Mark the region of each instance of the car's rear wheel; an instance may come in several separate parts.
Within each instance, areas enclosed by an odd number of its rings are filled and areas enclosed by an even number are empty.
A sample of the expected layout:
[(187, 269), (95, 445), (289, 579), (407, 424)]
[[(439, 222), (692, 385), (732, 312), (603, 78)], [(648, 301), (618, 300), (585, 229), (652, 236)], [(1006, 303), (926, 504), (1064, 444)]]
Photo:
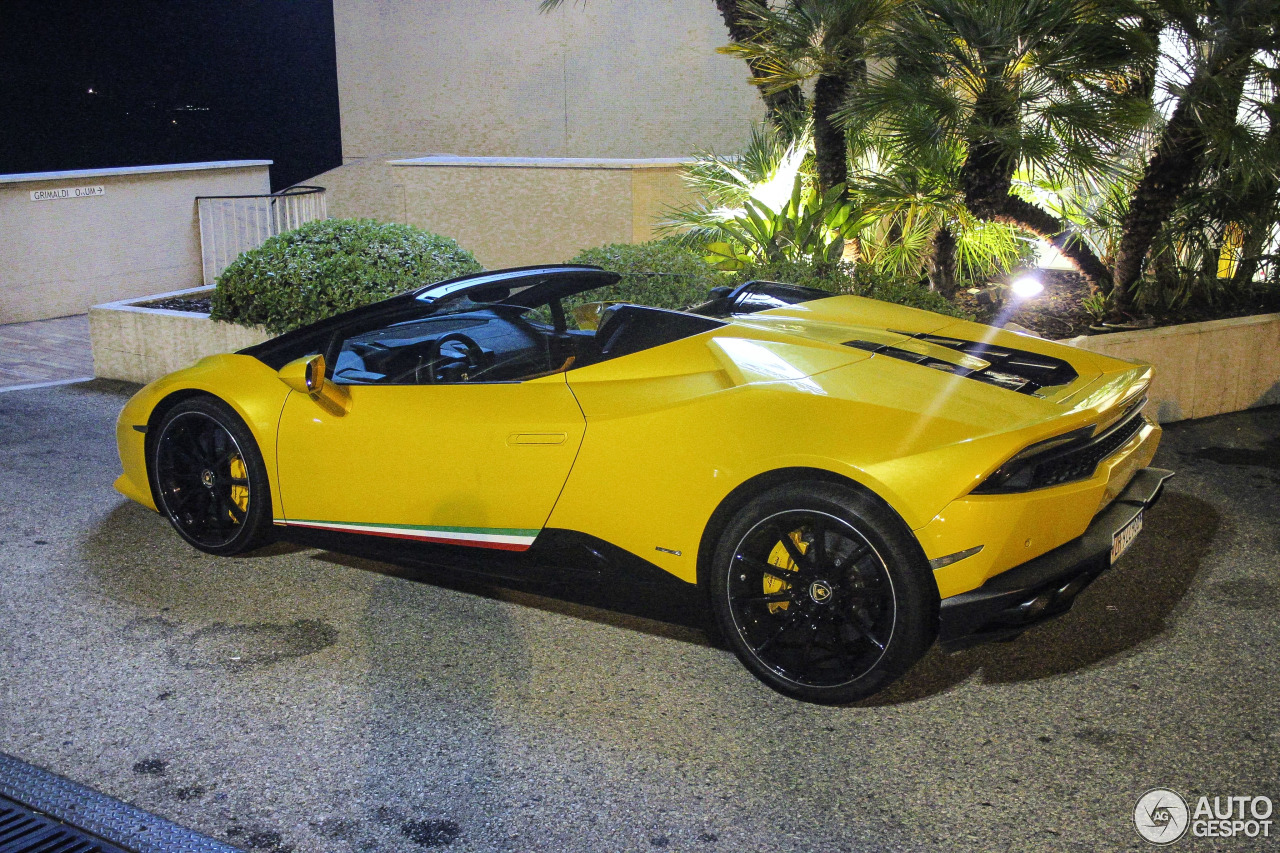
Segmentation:
[(719, 538), (709, 579), (713, 605), (722, 631), (742, 663), (764, 683), (784, 694), (813, 703), (840, 704), (868, 697), (898, 678), (925, 653), (936, 635), (938, 598), (923, 555), (906, 526), (886, 507), (867, 495), (837, 484), (812, 482), (781, 485), (757, 496), (736, 513)]
[(180, 402), (161, 419), (150, 452), (149, 465), (158, 506), (178, 533), (194, 547), (214, 555), (234, 555), (263, 545), (271, 531), (269, 484), (263, 462), (250, 430), (232, 409), (214, 398), (198, 397)]

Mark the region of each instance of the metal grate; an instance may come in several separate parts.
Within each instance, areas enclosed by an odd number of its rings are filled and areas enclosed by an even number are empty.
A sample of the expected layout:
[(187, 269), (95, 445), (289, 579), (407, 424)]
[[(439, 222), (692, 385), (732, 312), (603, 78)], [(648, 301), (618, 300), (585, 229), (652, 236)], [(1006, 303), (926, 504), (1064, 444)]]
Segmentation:
[(0, 798), (0, 853), (126, 853), (125, 849), (102, 841), (5, 798)]
[(235, 848), (139, 809), (94, 790), (0, 752), (0, 805), (8, 807), (18, 806), (20, 814), (12, 820), (37, 819), (46, 827), (57, 827), (92, 845), (84, 848), (56, 846), (60, 841), (50, 836), (46, 841), (52, 845), (48, 850), (37, 845), (28, 836), (14, 837), (15, 845), (28, 838), (27, 846), (7, 846), (0, 839), (0, 853), (62, 853), (99, 851), (112, 853), (240, 853)]
[(257, 247), (273, 236), (297, 228), (306, 223), (327, 218), (325, 188), (312, 186), (295, 186), (274, 194), (260, 195), (212, 197), (197, 197), (200, 229), (204, 284), (212, 285), (223, 270), (243, 252)]

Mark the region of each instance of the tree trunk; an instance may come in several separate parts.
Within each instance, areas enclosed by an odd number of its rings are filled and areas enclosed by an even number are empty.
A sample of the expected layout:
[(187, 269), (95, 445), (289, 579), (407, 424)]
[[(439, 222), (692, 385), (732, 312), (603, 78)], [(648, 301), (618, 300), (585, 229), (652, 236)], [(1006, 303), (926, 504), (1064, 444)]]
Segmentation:
[[(1246, 226), (1241, 248), (1241, 257), (1231, 280), (1231, 287), (1238, 290), (1251, 286), (1260, 264), (1261, 254), (1267, 237), (1274, 223), (1274, 218), (1259, 217), (1254, 219)], [(1271, 195), (1274, 199), (1275, 190)]]
[[(1257, 188), (1255, 197), (1257, 201), (1253, 204), (1245, 204), (1243, 208), (1251, 213), (1247, 223), (1241, 222), (1244, 232), (1241, 248), (1241, 259), (1231, 279), (1231, 286), (1237, 290), (1251, 286), (1260, 263), (1260, 257), (1268, 235), (1277, 217), (1277, 195), (1280, 191), (1280, 176), (1274, 173)], [(1265, 147), (1270, 150), (1280, 149), (1280, 92), (1272, 100), (1272, 110), (1269, 114), (1270, 126)]]
[(848, 142), (845, 130), (834, 121), (834, 113), (842, 107), (850, 87), (848, 79), (830, 75), (820, 75), (816, 81), (813, 96), (813, 132), (816, 164), (820, 191), (824, 193), (837, 185), (848, 185)]
[(1007, 94), (996, 90), (984, 90), (975, 101), (973, 125), (965, 161), (961, 168), (961, 183), (966, 207), (980, 219), (1003, 222), (1029, 230), (1049, 242), (1074, 264), (1094, 290), (1110, 291), (1112, 280), (1111, 271), (1082, 238), (1063, 228), (1063, 223), (1047, 211), (1010, 193), (1016, 161), (991, 135), (991, 128), (1016, 128), (1016, 117), (1008, 105), (1011, 101)]
[(1087, 242), (1069, 230), (1064, 230), (1061, 221), (1047, 211), (1016, 196), (1008, 195), (994, 204), (995, 214), (991, 219), (1024, 228), (1043, 238), (1069, 259), (1085, 278), (1093, 291), (1110, 292), (1112, 281), (1111, 272), (1106, 265), (1094, 252)]
[(935, 236), (933, 251), (928, 262), (928, 274), (930, 289), (950, 299), (954, 296), (957, 290), (957, 255), (956, 238), (950, 228), (944, 225), (940, 228)]
[[(1249, 57), (1251, 49), (1238, 45), (1217, 59), (1211, 67), (1202, 69), (1190, 83), (1161, 134), (1157, 147), (1132, 195), (1121, 226), (1122, 232), (1114, 273), (1114, 292), (1110, 294), (1114, 311), (1122, 311), (1129, 305), (1132, 287), (1141, 275), (1146, 257), (1153, 241), (1185, 192), (1199, 181), (1204, 168), (1204, 156), (1209, 146), (1203, 123), (1216, 119), (1234, 122), (1248, 66), (1239, 60)], [(1230, 74), (1226, 96), (1220, 95), (1221, 75)]]
[(1008, 105), (1007, 94), (988, 87), (982, 91), (975, 100), (965, 160), (961, 168), (961, 185), (966, 207), (981, 219), (993, 219), (998, 215), (1004, 200), (1009, 197), (1016, 160), (997, 142), (991, 138), (991, 128), (1017, 129), (1017, 117)]
[(1164, 28), (1164, 23), (1158, 16), (1148, 15), (1139, 25), (1140, 31), (1150, 40), (1151, 50), (1144, 52), (1142, 58), (1133, 65), (1127, 74), (1122, 88), (1130, 95), (1141, 100), (1145, 103), (1151, 103), (1154, 96), (1157, 83), (1160, 35)]
[[(765, 105), (770, 123), (778, 127), (785, 126), (788, 118), (802, 112), (805, 106), (805, 98), (799, 86), (794, 86), (776, 93), (768, 93), (764, 84), (757, 87)], [(740, 0), (715, 0), (716, 5), (721, 14), (729, 33), (731, 41), (738, 43), (751, 41), (757, 34), (757, 30), (752, 24), (750, 18), (742, 12)], [(765, 69), (756, 61), (748, 60), (748, 65), (753, 77), (764, 77)]]
[(1188, 98), (1184, 98), (1178, 106), (1161, 136), (1155, 153), (1145, 168), (1143, 177), (1135, 189), (1122, 223), (1122, 235), (1117, 256), (1113, 302), (1121, 309), (1129, 302), (1130, 290), (1141, 274), (1144, 260), (1157, 233), (1173, 211), (1183, 192), (1198, 181), (1202, 167), (1202, 157), (1206, 144)]

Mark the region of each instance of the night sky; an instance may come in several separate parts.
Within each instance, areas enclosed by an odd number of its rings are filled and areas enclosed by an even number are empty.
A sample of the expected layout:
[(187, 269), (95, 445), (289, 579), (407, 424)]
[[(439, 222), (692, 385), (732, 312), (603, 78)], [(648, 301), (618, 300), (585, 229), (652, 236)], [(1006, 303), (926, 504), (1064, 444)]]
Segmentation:
[(230, 159), (270, 159), (273, 190), (302, 181), (341, 163), (336, 67), (331, 0), (0, 0), (0, 174)]

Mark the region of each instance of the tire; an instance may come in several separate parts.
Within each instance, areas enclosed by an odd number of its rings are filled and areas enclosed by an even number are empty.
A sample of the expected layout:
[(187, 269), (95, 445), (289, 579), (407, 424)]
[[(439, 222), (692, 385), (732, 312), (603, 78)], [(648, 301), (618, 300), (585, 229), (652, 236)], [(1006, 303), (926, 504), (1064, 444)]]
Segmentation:
[(790, 697), (817, 704), (843, 704), (869, 697), (900, 678), (927, 650), (937, 635), (938, 593), (923, 553), (904, 522), (872, 496), (829, 482), (803, 482), (777, 486), (752, 499), (734, 515), (718, 539), (710, 569), (709, 588), (716, 619), (731, 648), (749, 671), (771, 688)]
[(254, 438), (242, 419), (228, 405), (212, 397), (195, 397), (180, 402), (164, 415), (155, 429), (155, 439), (148, 443), (148, 467), (157, 506), (181, 537), (198, 550), (226, 557), (245, 552), (265, 544), (271, 533), (271, 497), (265, 466)]

